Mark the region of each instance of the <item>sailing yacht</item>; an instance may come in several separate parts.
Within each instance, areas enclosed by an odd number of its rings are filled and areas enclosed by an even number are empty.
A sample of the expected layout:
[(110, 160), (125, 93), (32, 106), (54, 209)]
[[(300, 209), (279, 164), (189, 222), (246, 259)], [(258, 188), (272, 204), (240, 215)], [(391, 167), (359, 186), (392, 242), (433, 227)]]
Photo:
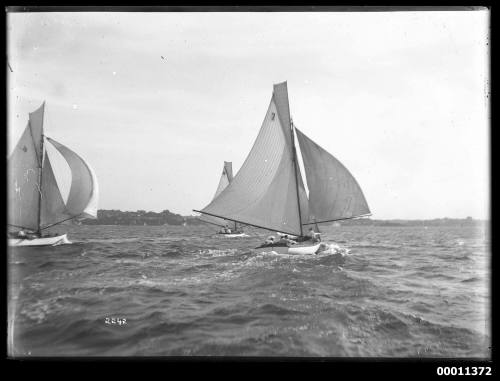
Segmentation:
[[(228, 162), (224, 161), (223, 171), (222, 172), (216, 192), (213, 198), (214, 199), (226, 188), (233, 179), (232, 162)], [(227, 220), (214, 216), (203, 214), (199, 218), (201, 221), (218, 226), (222, 228), (226, 226), (230, 227)], [(237, 223), (233, 221), (234, 225), (231, 228), (231, 233), (225, 233), (219, 232), (218, 235), (222, 237), (228, 238), (247, 237), (248, 235), (238, 230)]]
[[(203, 209), (197, 212), (211, 216), (230, 220), (277, 232), (298, 236), (298, 240), (303, 242), (292, 247), (284, 246), (279, 244), (260, 246), (255, 249), (284, 253), (313, 254), (321, 250), (322, 245), (308, 243), (304, 234), (304, 229), (318, 224), (370, 215), (370, 210), (359, 184), (343, 164), (293, 125), (290, 115), (287, 82), (274, 85), (272, 97), (261, 128), (252, 148), (240, 170), (234, 178), (215, 199)], [(294, 142), (298, 140), (303, 161), (309, 196), (306, 192), (298, 161), (298, 153)]]
[[(97, 217), (98, 190), (97, 178), (93, 170), (87, 162), (77, 154), (62, 144), (44, 134), (44, 121), (45, 101), (38, 109), (29, 114), (29, 121), (8, 162), (9, 169), (8, 180), (8, 197), (9, 205), (8, 221), (9, 233), (8, 242), (9, 246), (52, 246), (72, 243), (67, 239), (67, 234), (59, 235), (43, 235), (44, 230), (54, 226), (71, 220)], [(47, 145), (59, 152), (66, 162), (71, 172), (71, 184), (67, 200), (64, 200), (58, 185), (57, 175), (53, 170)]]

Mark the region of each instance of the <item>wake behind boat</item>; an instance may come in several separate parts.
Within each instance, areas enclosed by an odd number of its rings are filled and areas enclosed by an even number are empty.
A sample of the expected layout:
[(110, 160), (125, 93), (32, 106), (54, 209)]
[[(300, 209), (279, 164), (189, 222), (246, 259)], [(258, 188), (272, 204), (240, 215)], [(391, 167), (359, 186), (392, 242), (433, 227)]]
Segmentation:
[[(76, 219), (93, 218), (97, 217), (98, 186), (97, 179), (94, 172), (88, 163), (78, 155), (67, 147), (45, 135), (43, 131), (45, 102), (40, 108), (29, 114), (29, 121), (9, 160), (8, 195), (9, 199), (8, 242), (9, 246), (52, 246), (71, 243), (68, 239), (66, 234), (58, 235), (43, 235), (44, 230), (59, 224)], [(68, 196), (66, 200), (62, 196), (57, 180), (63, 175), (53, 170), (47, 145), (60, 154), (67, 164), (71, 173), (71, 183)]]
[[(371, 215), (370, 211), (361, 189), (354, 177), (338, 160), (295, 127), (290, 116), (287, 82), (275, 84), (270, 104), (257, 138), (243, 165), (235, 177), (211, 203), (198, 212), (207, 215), (295, 236), (299, 242), (295, 245), (270, 244), (256, 248), (270, 250), (276, 249), (290, 254), (302, 252), (317, 252), (322, 246), (317, 243), (307, 242), (303, 226), (314, 225), (318, 233), (317, 224)], [(299, 166), (295, 138), (299, 142), (309, 194), (307, 195)]]

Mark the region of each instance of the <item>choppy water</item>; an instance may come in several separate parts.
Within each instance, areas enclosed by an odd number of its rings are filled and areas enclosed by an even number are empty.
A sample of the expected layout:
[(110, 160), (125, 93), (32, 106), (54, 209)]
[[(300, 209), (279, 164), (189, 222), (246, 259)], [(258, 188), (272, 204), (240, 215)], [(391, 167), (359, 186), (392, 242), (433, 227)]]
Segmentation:
[[(67, 226), (55, 230), (65, 231), (75, 244), (49, 248), (19, 248), (9, 251), (9, 354), (24, 356), (151, 356), (175, 355), (246, 356), (490, 357), (489, 287), (490, 263), (489, 239), (484, 229), (423, 227), (378, 227), (348, 226), (323, 228), (323, 239), (340, 245), (344, 254), (309, 256), (280, 255), (271, 253), (258, 254), (251, 250), (267, 236), (267, 231), (246, 229), (252, 237), (231, 239), (214, 236), (212, 227)], [(106, 318), (126, 318), (126, 324), (106, 324)]]

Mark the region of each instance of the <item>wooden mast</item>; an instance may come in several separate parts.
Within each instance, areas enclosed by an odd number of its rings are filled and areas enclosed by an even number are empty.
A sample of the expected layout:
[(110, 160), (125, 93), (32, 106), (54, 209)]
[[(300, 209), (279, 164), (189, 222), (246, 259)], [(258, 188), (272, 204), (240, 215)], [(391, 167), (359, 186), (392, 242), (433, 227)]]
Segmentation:
[(39, 192), (38, 223), (37, 234), (41, 236), (41, 220), (42, 198), (42, 179), (44, 151), (44, 142), (43, 123), (45, 108), (45, 102), (43, 103), (42, 124), (42, 131), (40, 147), (40, 158), (38, 162), (39, 163), (38, 186), (39, 187), (38, 192)]
[(296, 188), (297, 202), (299, 218), (300, 234), (301, 237), (303, 237), (302, 219), (301, 216), (300, 200), (299, 191), (298, 180), (298, 176), (297, 171), (298, 173), (297, 157), (294, 139), (294, 128), (292, 119), (290, 117), (290, 124), (291, 136), (292, 148), (293, 154), (292, 152), (294, 166), (295, 178)]

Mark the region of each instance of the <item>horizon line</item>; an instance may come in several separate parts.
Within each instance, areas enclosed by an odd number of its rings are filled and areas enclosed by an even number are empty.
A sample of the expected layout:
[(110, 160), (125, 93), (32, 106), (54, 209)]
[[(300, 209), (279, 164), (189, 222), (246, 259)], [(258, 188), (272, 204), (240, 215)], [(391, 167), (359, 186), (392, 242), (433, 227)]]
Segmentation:
[[(365, 219), (378, 220), (395, 221), (399, 220), (414, 221), (429, 220), (448, 219), (452, 219), (465, 220), (469, 218), (473, 220), (486, 221), (490, 221), (491, 219), (490, 217), (482, 218), (478, 218), (470, 216), (462, 217), (437, 217), (415, 218), (404, 218), (400, 217), (394, 218), (373, 218), (373, 214), (371, 217), (360, 217), (354, 219)], [(199, 217), (193, 214), (185, 215), (167, 209), (157, 212), (153, 210), (148, 210), (142, 209), (132, 210), (110, 209), (98, 209), (99, 212), (100, 210), (107, 211), (133, 212), (143, 211), (147, 213), (155, 213), (159, 214), (163, 212), (168, 211), (169, 213), (179, 215), (183, 217)]]

